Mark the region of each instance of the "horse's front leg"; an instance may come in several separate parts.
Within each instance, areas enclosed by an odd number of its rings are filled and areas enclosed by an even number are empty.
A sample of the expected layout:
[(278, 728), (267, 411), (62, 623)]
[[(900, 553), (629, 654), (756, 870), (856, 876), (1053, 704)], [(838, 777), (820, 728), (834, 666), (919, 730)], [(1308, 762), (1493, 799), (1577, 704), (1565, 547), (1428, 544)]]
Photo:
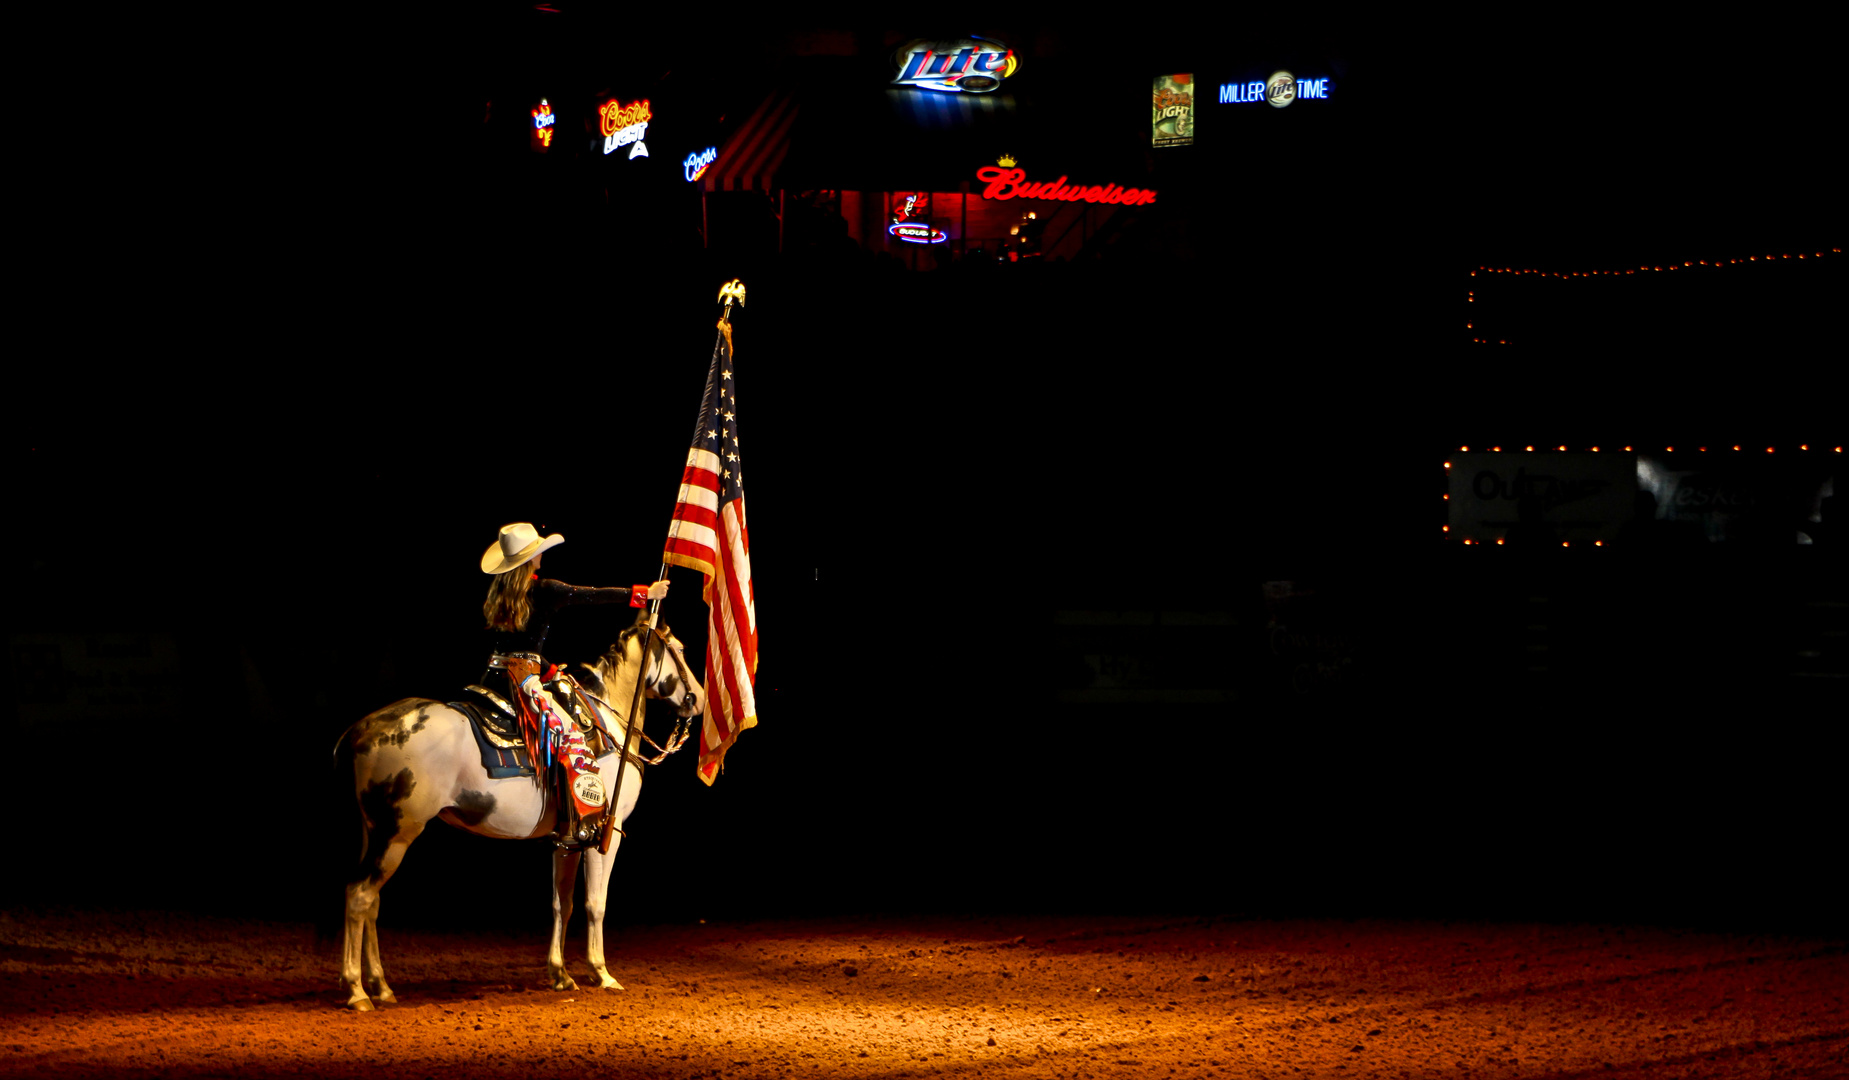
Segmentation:
[(572, 911), (574, 886), (581, 858), (581, 852), (555, 849), (553, 857), (553, 903), (554, 921), (548, 960), (548, 967), (553, 989), (561, 991), (577, 989), (577, 985), (566, 969), (563, 952), (564, 941)]
[(599, 984), (603, 989), (620, 990), (625, 988), (606, 969), (603, 930), (611, 868), (622, 838), (620, 833), (614, 839), (609, 854), (601, 853), (594, 847), (588, 849), (588, 861), (586, 865), (586, 905), (588, 946), (587, 953), (590, 964), (599, 979)]

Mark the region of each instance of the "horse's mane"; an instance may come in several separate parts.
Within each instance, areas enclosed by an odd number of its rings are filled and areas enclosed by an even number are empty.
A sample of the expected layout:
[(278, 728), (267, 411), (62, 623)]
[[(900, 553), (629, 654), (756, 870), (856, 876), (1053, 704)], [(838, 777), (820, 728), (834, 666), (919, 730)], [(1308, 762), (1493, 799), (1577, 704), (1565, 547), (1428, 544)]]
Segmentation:
[[(647, 635), (651, 630), (647, 623), (647, 610), (638, 613), (636, 622), (619, 633), (617, 639), (607, 650), (601, 659), (606, 668), (612, 672), (619, 668), (626, 657), (628, 644), (639, 634)], [(661, 628), (664, 635), (669, 632), (665, 624)]]

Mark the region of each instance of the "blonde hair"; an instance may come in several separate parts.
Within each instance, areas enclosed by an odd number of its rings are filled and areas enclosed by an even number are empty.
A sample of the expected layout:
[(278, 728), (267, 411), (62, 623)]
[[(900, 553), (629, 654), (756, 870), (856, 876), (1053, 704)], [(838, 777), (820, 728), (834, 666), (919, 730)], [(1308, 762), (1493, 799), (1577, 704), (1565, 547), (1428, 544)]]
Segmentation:
[(489, 629), (507, 631), (524, 631), (527, 627), (532, 611), (530, 591), (535, 572), (530, 564), (525, 563), (493, 576), (483, 609)]

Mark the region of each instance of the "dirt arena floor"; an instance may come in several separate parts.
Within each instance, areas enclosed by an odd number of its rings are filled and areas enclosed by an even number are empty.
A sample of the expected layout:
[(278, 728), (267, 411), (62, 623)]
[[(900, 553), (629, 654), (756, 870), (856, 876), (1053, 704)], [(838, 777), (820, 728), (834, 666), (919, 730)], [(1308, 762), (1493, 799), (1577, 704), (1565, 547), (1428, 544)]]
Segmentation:
[[(0, 914), (0, 1074), (36, 1077), (991, 1077), (1564, 1078), (1838, 1078), (1849, 1076), (1849, 946), (1840, 941), (1607, 926), (1127, 918), (875, 920), (678, 925), (629, 928), (614, 939), (610, 966), (627, 990), (551, 992), (545, 979), (543, 935), (395, 933), (384, 927), (387, 970), (401, 1003), (367, 1015), (340, 1009), (335, 948), (307, 926), (176, 916), (14, 910)], [(586, 979), (580, 934), (573, 973)]]

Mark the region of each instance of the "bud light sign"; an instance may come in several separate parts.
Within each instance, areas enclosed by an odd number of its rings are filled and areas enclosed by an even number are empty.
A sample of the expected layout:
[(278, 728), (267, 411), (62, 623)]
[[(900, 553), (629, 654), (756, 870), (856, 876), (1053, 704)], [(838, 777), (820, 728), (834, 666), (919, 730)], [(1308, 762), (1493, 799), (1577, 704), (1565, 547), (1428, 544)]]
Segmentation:
[(912, 86), (935, 91), (979, 93), (992, 92), (1017, 69), (1018, 62), (1011, 49), (998, 41), (974, 36), (959, 39), (938, 41), (915, 39), (900, 47), (893, 57), (899, 73), (892, 85)]

